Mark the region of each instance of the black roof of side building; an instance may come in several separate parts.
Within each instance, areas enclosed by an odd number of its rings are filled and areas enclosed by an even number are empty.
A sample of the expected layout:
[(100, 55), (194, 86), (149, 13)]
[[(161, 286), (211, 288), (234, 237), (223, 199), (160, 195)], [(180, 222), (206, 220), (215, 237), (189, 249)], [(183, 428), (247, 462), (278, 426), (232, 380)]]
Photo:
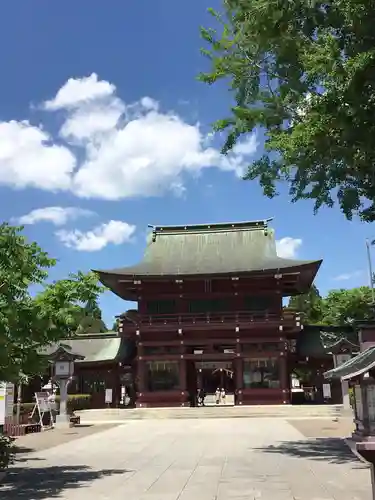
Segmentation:
[(138, 279), (153, 279), (175, 277), (211, 277), (220, 275), (263, 274), (267, 272), (304, 272), (308, 274), (308, 290), (321, 264), (322, 260), (311, 260), (307, 261), (281, 258), (277, 255), (274, 229), (267, 227), (271, 219), (260, 221), (182, 226), (152, 226), (152, 231), (148, 237), (147, 245), (143, 258), (139, 263), (132, 266), (104, 271), (97, 271), (103, 284), (122, 297), (124, 293), (119, 293), (118, 281), (132, 281)]

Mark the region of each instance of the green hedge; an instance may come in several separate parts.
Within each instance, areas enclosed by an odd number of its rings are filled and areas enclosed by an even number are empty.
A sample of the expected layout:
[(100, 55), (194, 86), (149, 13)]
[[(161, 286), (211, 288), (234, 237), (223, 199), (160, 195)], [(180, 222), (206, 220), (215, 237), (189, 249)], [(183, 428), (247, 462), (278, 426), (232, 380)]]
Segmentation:
[[(90, 407), (91, 394), (69, 394), (68, 396), (67, 409), (69, 413), (80, 410), (86, 409)], [(34, 403), (22, 403), (20, 407), (20, 415), (31, 413), (35, 405)], [(56, 396), (57, 408), (59, 407), (60, 396)], [(13, 410), (15, 415), (17, 412), (17, 406), (15, 403)]]

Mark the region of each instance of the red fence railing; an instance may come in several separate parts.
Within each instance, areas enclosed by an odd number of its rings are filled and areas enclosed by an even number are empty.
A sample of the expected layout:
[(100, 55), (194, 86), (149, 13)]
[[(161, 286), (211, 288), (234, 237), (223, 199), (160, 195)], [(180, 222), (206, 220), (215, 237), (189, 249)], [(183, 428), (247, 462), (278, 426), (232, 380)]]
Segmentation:
[(129, 322), (140, 326), (177, 325), (211, 324), (230, 323), (239, 324), (243, 323), (264, 322), (274, 322), (292, 325), (296, 325), (300, 319), (298, 313), (290, 311), (283, 311), (281, 314), (279, 313), (264, 311), (232, 311), (216, 313), (217, 312), (197, 313), (163, 314), (141, 314), (133, 315), (131, 319), (123, 320), (122, 326), (126, 327)]

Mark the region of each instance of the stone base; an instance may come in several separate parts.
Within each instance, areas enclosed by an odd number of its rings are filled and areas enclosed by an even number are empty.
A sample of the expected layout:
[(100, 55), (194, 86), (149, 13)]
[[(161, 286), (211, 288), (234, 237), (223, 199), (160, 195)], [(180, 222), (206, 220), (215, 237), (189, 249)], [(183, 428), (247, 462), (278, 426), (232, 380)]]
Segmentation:
[(56, 415), (56, 420), (54, 426), (55, 428), (60, 429), (66, 429), (70, 428), (70, 420), (69, 416), (65, 415)]

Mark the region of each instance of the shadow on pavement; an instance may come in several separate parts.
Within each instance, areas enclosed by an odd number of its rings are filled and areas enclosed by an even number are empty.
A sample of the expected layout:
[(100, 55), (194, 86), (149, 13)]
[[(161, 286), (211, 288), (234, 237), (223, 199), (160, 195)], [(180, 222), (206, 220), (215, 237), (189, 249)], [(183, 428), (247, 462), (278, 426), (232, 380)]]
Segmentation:
[(301, 458), (305, 458), (315, 460), (323, 460), (328, 462), (337, 464), (348, 463), (352, 463), (358, 468), (367, 468), (367, 466), (356, 457), (342, 439), (338, 438), (315, 438), (317, 439), (312, 439), (296, 441), (288, 441), (282, 442), (276, 446), (272, 445), (262, 448), (257, 448), (257, 450), (267, 453), (272, 453), (288, 455), (292, 457)]
[(8, 473), (4, 482), (0, 487), (0, 498), (3, 500), (38, 500), (59, 497), (61, 493), (67, 490), (88, 486), (93, 482), (103, 477), (118, 474), (125, 474), (132, 471), (126, 470), (107, 469), (103, 470), (94, 470), (89, 467), (77, 465), (75, 466), (55, 466), (42, 468), (14, 467), (10, 468)]

